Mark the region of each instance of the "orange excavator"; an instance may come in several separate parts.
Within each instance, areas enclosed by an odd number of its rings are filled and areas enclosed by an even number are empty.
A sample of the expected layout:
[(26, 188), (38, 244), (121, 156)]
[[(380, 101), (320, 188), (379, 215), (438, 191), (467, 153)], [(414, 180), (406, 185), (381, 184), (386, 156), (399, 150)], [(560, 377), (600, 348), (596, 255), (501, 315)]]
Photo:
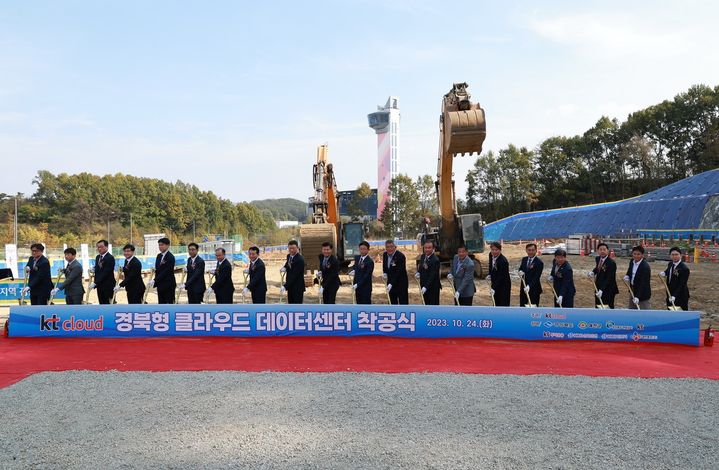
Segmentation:
[[(457, 155), (480, 153), (486, 136), (486, 123), (484, 111), (479, 104), (471, 102), (467, 83), (455, 83), (452, 88), (443, 98), (440, 120), (440, 132), (436, 187), (440, 216), (439, 227), (432, 227), (430, 221), (425, 220), (423, 233), (419, 235), (418, 240), (421, 244), (428, 240), (434, 242), (441, 262), (445, 264), (451, 262), (460, 244), (464, 244), (472, 254), (484, 252), (483, 223), (481, 214), (466, 214), (458, 215), (452, 169), (453, 165), (453, 158)], [(475, 272), (478, 277), (483, 277), (481, 261), (473, 256), (475, 267)]]
[(307, 269), (314, 271), (319, 269), (319, 256), (321, 252), (321, 246), (323, 242), (331, 242), (335, 249), (335, 253), (342, 266), (346, 267), (357, 252), (358, 245), (363, 239), (365, 230), (363, 222), (353, 222), (341, 223), (338, 202), (339, 196), (333, 166), (329, 161), (327, 144), (318, 146), (316, 162), (313, 166), (313, 173), (314, 195), (309, 202), (312, 209), (312, 220), (310, 224), (304, 224), (300, 226), (300, 242)]

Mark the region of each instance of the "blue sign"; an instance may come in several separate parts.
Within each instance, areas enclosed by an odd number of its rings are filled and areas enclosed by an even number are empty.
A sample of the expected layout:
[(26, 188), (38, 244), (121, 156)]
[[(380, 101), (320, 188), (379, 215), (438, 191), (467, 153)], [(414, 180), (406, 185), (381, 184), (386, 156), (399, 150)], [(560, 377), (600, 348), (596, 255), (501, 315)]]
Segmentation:
[(440, 306), (271, 304), (263, 305), (244, 304), (224, 305), (211, 304), (191, 305), (116, 304), (112, 305), (97, 305), (11, 306), (9, 318), (9, 337), (113, 337), (216, 336), (259, 337), (280, 336), (387, 336), (407, 338), (494, 338), (528, 340), (592, 340), (614, 342), (650, 342), (699, 346), (699, 312), (583, 309), (475, 307)]
[[(23, 281), (0, 281), (0, 304), (5, 303), (16, 303), (21, 297), (21, 291), (24, 285)], [(56, 294), (55, 299), (60, 300), (64, 303), (65, 295), (64, 290), (61, 290)], [(30, 303), (30, 295), (28, 294), (24, 297), (28, 304)], [(53, 278), (53, 284), (55, 281)]]

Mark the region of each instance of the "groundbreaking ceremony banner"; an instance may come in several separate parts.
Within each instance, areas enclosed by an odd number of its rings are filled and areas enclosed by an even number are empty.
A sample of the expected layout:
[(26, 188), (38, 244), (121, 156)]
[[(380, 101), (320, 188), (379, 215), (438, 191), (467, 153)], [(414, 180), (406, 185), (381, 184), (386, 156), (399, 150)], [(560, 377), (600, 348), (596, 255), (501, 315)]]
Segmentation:
[(114, 305), (97, 305), (11, 306), (9, 318), (9, 337), (97, 337), (120, 338), (126, 337), (215, 336), (260, 337), (285, 336), (385, 336), (407, 338), (485, 338), (531, 340), (590, 340), (612, 342), (645, 342), (699, 345), (699, 312), (657, 310), (526, 308), (431, 306), (274, 304), (259, 305), (247, 304), (222, 305), (212, 304), (190, 305), (135, 305), (118, 304)]

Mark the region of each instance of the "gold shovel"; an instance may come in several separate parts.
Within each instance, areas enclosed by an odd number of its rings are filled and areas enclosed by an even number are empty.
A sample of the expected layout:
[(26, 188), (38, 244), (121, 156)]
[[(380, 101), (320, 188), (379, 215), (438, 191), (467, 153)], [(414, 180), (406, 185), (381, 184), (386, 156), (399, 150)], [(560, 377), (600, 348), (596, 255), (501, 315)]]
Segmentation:
[[(630, 283), (625, 280), (624, 279), (624, 283), (628, 289), (631, 296), (632, 302), (635, 297), (631, 286)], [(639, 303), (635, 303), (637, 310), (641, 310)]]
[(682, 311), (681, 307), (675, 305), (674, 301), (671, 300), (672, 295), (668, 287), (668, 285), (665, 279), (665, 278), (658, 274), (659, 278), (660, 277), (665, 288), (667, 293), (668, 299), (670, 299), (671, 305), (667, 307), (668, 310), (673, 311)]

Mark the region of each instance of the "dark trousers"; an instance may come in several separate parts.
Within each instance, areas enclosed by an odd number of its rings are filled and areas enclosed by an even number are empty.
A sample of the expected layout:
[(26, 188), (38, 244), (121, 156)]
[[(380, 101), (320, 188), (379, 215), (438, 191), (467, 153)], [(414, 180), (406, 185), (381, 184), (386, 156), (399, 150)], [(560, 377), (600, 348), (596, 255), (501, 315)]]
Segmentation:
[(99, 304), (110, 304), (112, 300), (113, 295), (113, 291), (114, 285), (110, 284), (111, 285), (96, 286)]
[(77, 305), (82, 304), (83, 296), (81, 295), (66, 295), (66, 299), (65, 300), (67, 305)]
[(358, 304), (367, 305), (372, 303), (371, 299), (371, 295), (372, 293), (371, 289), (368, 289), (364, 290), (359, 290), (355, 291), (355, 295), (356, 303)]
[(499, 290), (495, 289), (494, 299), (496, 307), (497, 306), (507, 307), (510, 306), (510, 301), (511, 293), (509, 289), (501, 289)]
[(394, 285), (392, 289), (389, 293), (390, 300), (392, 304), (399, 305), (409, 305), (408, 291), (408, 287), (400, 288), (399, 289)]
[(336, 304), (336, 296), (339, 286), (329, 286), (324, 288), (322, 296), (322, 300), (324, 304)]
[(176, 293), (174, 288), (170, 287), (163, 287), (157, 289), (158, 300), (158, 304), (175, 304), (175, 295)]
[(288, 304), (302, 304), (303, 302), (304, 291), (287, 291), (287, 298)]
[(254, 304), (266, 304), (266, 291), (256, 292), (251, 291), (251, 296), (253, 305)]
[(128, 302), (128, 304), (141, 304), (143, 303), (143, 299), (144, 291), (140, 290), (126, 290)]
[(425, 305), (439, 305), (440, 291), (437, 287), (433, 289), (429, 289), (423, 294), (424, 300)]
[(50, 297), (49, 292), (35, 295), (33, 295), (31, 291), (30, 300), (31, 305), (47, 305)]
[(458, 302), (460, 306), (470, 306), (472, 305), (473, 297), (459, 297)]
[[(572, 296), (570, 297), (563, 297), (562, 302), (562, 308), (573, 308), (574, 306), (574, 297)], [(555, 297), (554, 304), (555, 307), (559, 307)]]
[[(616, 294), (610, 294), (602, 293), (602, 297), (601, 300), (604, 305), (609, 307), (610, 309), (614, 309), (615, 307), (615, 298)], [(601, 305), (599, 300), (600, 299), (595, 296), (595, 307)]]
[(520, 306), (525, 307), (529, 303), (534, 304), (532, 305), (538, 306), (540, 301), (541, 294), (540, 292), (532, 291), (530, 288), (529, 299), (527, 299), (527, 296), (524, 290), (520, 289)]
[(204, 293), (205, 292), (197, 292), (187, 291), (188, 303), (189, 304), (199, 304), (203, 301)]
[(217, 304), (233, 304), (234, 296), (234, 291), (229, 291), (231, 292), (222, 292), (218, 293), (218, 292), (215, 293), (216, 301)]

